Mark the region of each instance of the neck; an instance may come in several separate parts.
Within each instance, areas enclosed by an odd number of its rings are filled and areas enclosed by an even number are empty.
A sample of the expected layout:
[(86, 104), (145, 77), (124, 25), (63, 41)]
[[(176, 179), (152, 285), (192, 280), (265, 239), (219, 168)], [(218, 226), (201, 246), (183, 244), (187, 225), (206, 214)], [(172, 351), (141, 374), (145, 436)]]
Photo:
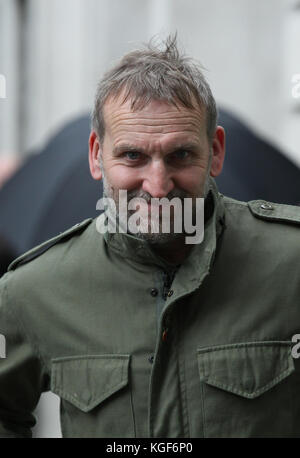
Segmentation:
[(190, 253), (192, 249), (193, 245), (186, 245), (184, 237), (162, 244), (153, 244), (152, 247), (153, 251), (168, 262), (176, 265), (178, 264), (182, 264), (187, 257)]

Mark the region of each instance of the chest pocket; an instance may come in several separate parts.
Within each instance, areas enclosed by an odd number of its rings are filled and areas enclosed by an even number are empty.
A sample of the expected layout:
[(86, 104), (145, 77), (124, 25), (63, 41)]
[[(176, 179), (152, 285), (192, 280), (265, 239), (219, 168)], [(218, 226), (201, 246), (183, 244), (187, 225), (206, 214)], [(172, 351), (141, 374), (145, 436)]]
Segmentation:
[(295, 370), (294, 363), (291, 353), (291, 342), (271, 341), (259, 342), (241, 343), (219, 346), (200, 348), (197, 352), (201, 388), (203, 415), (204, 433), (205, 437), (256, 437), (289, 436), (293, 435), (293, 404), (296, 391), (295, 381), (293, 377), (289, 377)]
[(66, 357), (52, 359), (51, 382), (51, 390), (61, 398), (61, 421), (63, 437), (135, 437), (131, 396), (131, 391), (129, 385), (129, 367), (130, 355), (117, 355), (93, 355)]

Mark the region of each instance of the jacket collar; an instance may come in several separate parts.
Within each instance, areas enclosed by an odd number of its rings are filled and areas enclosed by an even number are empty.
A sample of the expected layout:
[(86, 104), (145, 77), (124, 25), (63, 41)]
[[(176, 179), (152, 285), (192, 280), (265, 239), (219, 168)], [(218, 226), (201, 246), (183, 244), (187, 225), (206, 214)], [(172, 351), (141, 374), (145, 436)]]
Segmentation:
[[(183, 264), (194, 272), (200, 261), (203, 267), (203, 262), (207, 265), (213, 261), (214, 255), (216, 248), (217, 240), (221, 233), (224, 227), (224, 210), (223, 197), (218, 191), (215, 181), (210, 177), (209, 190), (208, 195), (205, 201), (205, 224), (204, 239), (202, 243), (195, 245), (186, 259)], [(150, 244), (146, 241), (142, 240), (135, 236), (125, 233), (112, 233), (104, 231), (104, 239), (108, 247), (119, 254), (121, 256), (143, 264), (152, 264), (157, 265), (167, 270), (172, 270), (175, 266), (159, 256), (153, 251)], [(97, 227), (103, 229), (107, 218), (103, 212), (97, 219)]]

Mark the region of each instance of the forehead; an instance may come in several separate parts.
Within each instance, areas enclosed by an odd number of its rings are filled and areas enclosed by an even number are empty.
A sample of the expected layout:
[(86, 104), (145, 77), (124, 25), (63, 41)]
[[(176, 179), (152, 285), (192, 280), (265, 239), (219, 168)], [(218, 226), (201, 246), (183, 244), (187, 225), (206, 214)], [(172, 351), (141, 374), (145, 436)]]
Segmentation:
[(154, 138), (173, 137), (197, 138), (206, 136), (206, 119), (204, 110), (199, 107), (191, 109), (180, 105), (176, 106), (165, 101), (155, 100), (150, 101), (146, 106), (140, 109), (132, 109), (130, 99), (124, 102), (122, 96), (108, 99), (104, 106), (103, 112), (105, 124), (105, 130), (107, 134), (111, 136), (114, 141), (125, 136), (133, 136), (140, 139)]

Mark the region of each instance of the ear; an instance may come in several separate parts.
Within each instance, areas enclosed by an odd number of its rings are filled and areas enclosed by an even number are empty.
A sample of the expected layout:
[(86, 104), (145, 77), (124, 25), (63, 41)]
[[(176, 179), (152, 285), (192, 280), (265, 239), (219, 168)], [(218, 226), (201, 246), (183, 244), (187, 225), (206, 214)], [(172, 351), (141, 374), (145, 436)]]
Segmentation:
[(101, 151), (101, 147), (99, 139), (95, 131), (93, 129), (90, 134), (89, 141), (89, 163), (90, 171), (92, 176), (94, 180), (99, 180), (102, 178), (102, 174), (99, 163), (99, 158)]
[(223, 166), (225, 155), (225, 132), (223, 127), (219, 126), (217, 126), (216, 130), (212, 144), (213, 155), (212, 160), (210, 172), (211, 177), (216, 177), (221, 173)]

